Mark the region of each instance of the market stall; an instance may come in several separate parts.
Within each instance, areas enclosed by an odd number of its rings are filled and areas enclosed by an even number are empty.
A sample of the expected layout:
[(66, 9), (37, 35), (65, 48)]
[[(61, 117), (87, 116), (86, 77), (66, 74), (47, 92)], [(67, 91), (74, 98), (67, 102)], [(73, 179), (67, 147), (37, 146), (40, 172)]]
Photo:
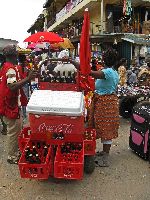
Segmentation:
[[(66, 77), (58, 76), (52, 81), (47, 82), (40, 79), (39, 90), (34, 90), (27, 106), (27, 110), (29, 114), (30, 127), (25, 127), (20, 134), (18, 140), (21, 153), (21, 157), (18, 163), (21, 177), (23, 178), (42, 179), (48, 179), (49, 176), (57, 178), (68, 179), (74, 179), (79, 180), (83, 178), (83, 172), (92, 173), (95, 168), (94, 158), (96, 146), (96, 132), (94, 128), (85, 128), (85, 121), (86, 117), (85, 108), (85, 101), (84, 92), (86, 93), (91, 89), (90, 85), (91, 81), (87, 74), (90, 70), (90, 48), (87, 54), (87, 47), (89, 47), (89, 16), (87, 9), (84, 16), (85, 17), (81, 41), (81, 46), (80, 71), (74, 76)], [(37, 37), (31, 37), (24, 41), (30, 41), (37, 42)], [(44, 34), (40, 32), (40, 39)]]

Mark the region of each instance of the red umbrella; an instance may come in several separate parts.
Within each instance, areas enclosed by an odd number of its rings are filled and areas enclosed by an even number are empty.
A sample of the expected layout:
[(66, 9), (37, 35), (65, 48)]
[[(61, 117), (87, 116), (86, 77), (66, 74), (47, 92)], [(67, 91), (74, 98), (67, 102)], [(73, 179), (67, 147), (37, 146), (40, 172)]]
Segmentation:
[(89, 14), (88, 9), (85, 9), (84, 16), (84, 20), (82, 28), (81, 36), (80, 41), (80, 74), (81, 72), (80, 81), (80, 85), (81, 89), (82, 89), (86, 92), (91, 91), (89, 90), (94, 90), (94, 79), (90, 76), (89, 75), (91, 71), (91, 64), (90, 66), (91, 60), (91, 56), (90, 39), (89, 41), (90, 37), (89, 33), (90, 31), (90, 18)]
[(80, 70), (82, 75), (88, 75), (90, 73), (91, 69), (90, 63), (91, 61), (91, 52), (89, 39), (90, 25), (90, 18), (89, 14), (88, 9), (85, 9), (84, 16), (84, 20), (82, 28), (81, 36), (80, 41)]
[(32, 43), (27, 46), (28, 49), (32, 49), (39, 48), (43, 49), (46, 48), (46, 42), (39, 42), (37, 43)]
[(35, 52), (41, 52), (43, 50), (39, 48), (36, 48), (32, 51)]
[(28, 45), (27, 48), (30, 49), (35, 49), (35, 48), (37, 44), (38, 43), (32, 43)]
[(24, 42), (35, 42), (35, 43), (39, 42), (43, 42), (56, 43), (65, 41), (63, 39), (63, 38), (60, 37), (56, 34), (52, 32), (38, 32), (34, 34), (33, 34), (24, 40)]

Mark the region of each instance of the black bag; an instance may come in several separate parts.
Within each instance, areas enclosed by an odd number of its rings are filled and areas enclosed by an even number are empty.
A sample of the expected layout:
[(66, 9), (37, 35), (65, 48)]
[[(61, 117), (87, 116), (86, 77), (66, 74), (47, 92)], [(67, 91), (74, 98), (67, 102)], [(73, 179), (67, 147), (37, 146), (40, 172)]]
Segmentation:
[(146, 128), (147, 127), (149, 127), (150, 123), (149, 125), (150, 121), (150, 102), (146, 101), (142, 101), (144, 102), (141, 102), (135, 105), (132, 112), (132, 118), (131, 118), (133, 122), (137, 123), (136, 124)]
[(132, 118), (131, 119), (131, 124), (129, 140), (129, 145), (131, 149), (141, 157), (145, 159), (149, 159), (150, 153), (149, 154), (150, 148), (150, 102), (144, 101), (139, 103), (133, 108)]

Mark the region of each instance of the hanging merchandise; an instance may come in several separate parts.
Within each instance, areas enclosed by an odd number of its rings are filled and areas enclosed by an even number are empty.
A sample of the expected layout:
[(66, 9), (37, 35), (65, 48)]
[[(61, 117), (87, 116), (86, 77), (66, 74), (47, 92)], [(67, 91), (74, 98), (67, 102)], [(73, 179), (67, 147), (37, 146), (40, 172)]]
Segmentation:
[(132, 10), (131, 1), (132, 0), (124, 0), (123, 13), (125, 15), (129, 15), (127, 16), (131, 15)]

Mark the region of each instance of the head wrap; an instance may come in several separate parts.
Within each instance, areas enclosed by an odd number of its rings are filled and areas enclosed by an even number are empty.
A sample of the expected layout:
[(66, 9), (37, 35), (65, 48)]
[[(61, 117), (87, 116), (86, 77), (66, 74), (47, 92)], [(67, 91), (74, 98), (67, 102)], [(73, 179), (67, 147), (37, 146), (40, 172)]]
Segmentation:
[(11, 45), (7, 45), (3, 50), (3, 55), (6, 56), (16, 56), (17, 54), (17, 49), (15, 45), (9, 44)]
[(66, 57), (69, 58), (69, 52), (66, 48), (66, 50), (61, 51), (58, 56), (58, 58), (62, 58)]

